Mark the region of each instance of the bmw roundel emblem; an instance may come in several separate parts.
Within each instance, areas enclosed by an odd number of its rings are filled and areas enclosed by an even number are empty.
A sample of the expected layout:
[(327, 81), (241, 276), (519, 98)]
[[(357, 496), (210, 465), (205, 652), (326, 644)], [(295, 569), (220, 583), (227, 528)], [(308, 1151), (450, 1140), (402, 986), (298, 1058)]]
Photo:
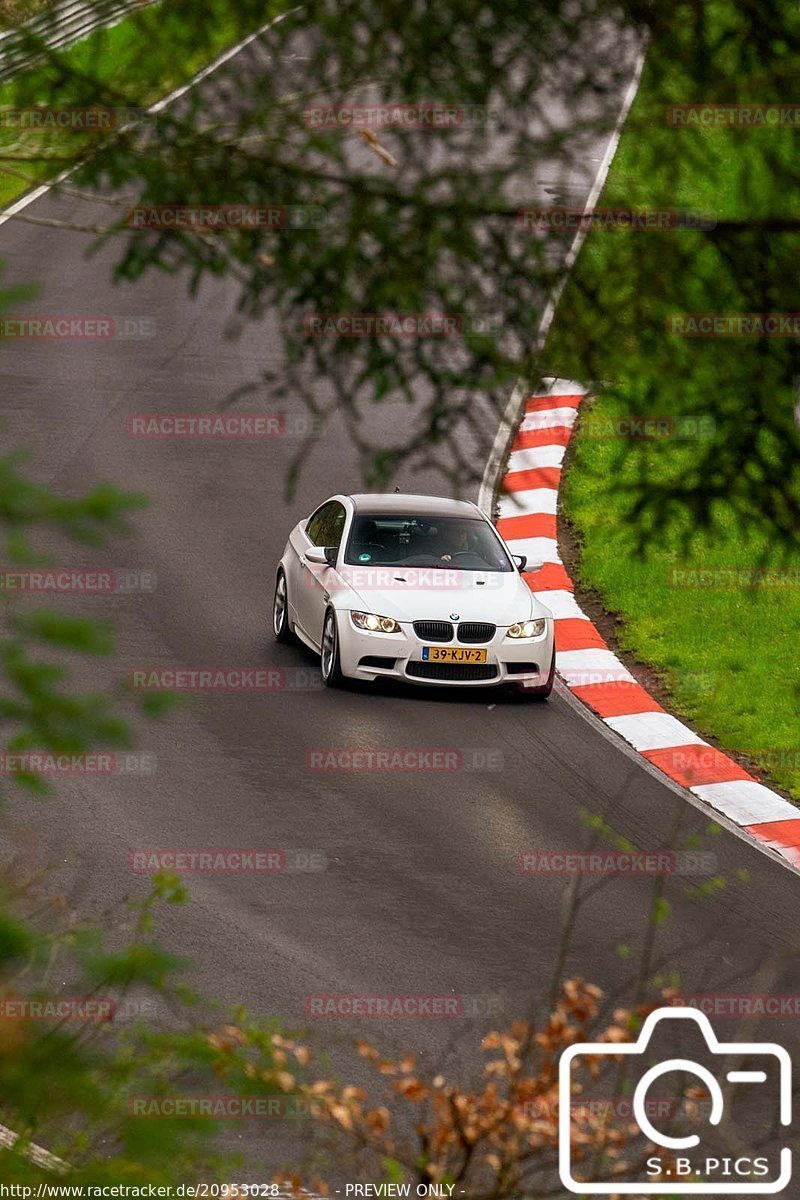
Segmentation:
[(450, 615), (450, 619), (453, 620), (458, 620), (461, 614), (457, 613), (452, 613), (448, 615)]

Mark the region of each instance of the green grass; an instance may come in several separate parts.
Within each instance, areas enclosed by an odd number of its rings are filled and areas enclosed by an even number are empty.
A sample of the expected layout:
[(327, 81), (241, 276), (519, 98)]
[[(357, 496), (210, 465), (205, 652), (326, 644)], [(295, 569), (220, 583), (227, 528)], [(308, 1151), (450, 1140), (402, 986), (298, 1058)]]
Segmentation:
[[(580, 581), (600, 592), (606, 607), (624, 618), (618, 634), (620, 646), (665, 674), (673, 683), (674, 708), (702, 732), (715, 737), (729, 750), (751, 754), (757, 762), (769, 750), (785, 751), (784, 760), (769, 759), (775, 780), (800, 798), (800, 750), (798, 746), (797, 696), (800, 677), (797, 649), (800, 620), (800, 560), (794, 560), (794, 586), (753, 588), (745, 586), (693, 587), (679, 586), (688, 576), (680, 568), (705, 570), (755, 567), (763, 561), (786, 568), (786, 560), (771, 555), (762, 537), (743, 542), (739, 525), (723, 508), (714, 536), (696, 535), (685, 551), (678, 536), (667, 536), (643, 558), (637, 555), (636, 541), (627, 518), (624, 495), (602, 486), (609, 477), (622, 485), (636, 468), (636, 454), (623, 463), (615, 439), (579, 435), (564, 491), (565, 508), (582, 541)], [(623, 402), (608, 399), (600, 404), (603, 420), (626, 414)], [(689, 444), (683, 453), (691, 455), (694, 448)]]
[[(225, 0), (210, 0), (202, 6), (202, 22), (184, 0), (166, 0), (128, 16), (110, 29), (100, 29), (58, 57), (72, 75), (63, 79), (53, 66), (34, 68), (0, 86), (0, 109), (33, 106), (71, 106), (145, 107), (189, 80), (220, 53), (266, 21), (280, 7), (276, 4), (249, 4), (238, 7)], [(0, 128), (0, 207), (5, 206), (35, 184), (43, 182), (90, 150), (98, 133), (28, 131)]]
[[(562, 495), (564, 510), (576, 533), (580, 549), (579, 583), (598, 592), (605, 608), (622, 618), (618, 636), (621, 648), (672, 677), (671, 706), (702, 734), (764, 763), (766, 777), (800, 801), (800, 553), (774, 544), (757, 512), (743, 520), (723, 496), (713, 502), (701, 521), (699, 507), (662, 524), (656, 506), (641, 518), (642, 541), (632, 531), (633, 484), (695, 481), (726, 454), (725, 442), (708, 423), (709, 394), (751, 429), (754, 442), (763, 436), (751, 412), (757, 405), (781, 404), (787, 415), (787, 439), (796, 438), (782, 364), (787, 345), (758, 341), (692, 340), (666, 336), (664, 317), (675, 311), (798, 311), (779, 289), (795, 286), (798, 237), (773, 235), (762, 251), (783, 258), (787, 283), (754, 303), (749, 275), (727, 271), (712, 240), (694, 232), (636, 233), (594, 231), (589, 235), (562, 301), (547, 348), (548, 369), (568, 377), (611, 381), (582, 418)], [(667, 55), (648, 65), (606, 185), (600, 207), (682, 208), (723, 218), (798, 215), (797, 191), (780, 187), (780, 176), (796, 156), (796, 130), (673, 130), (664, 121), (666, 104), (709, 99), (771, 101), (777, 96), (737, 75), (734, 51), (727, 67), (735, 85), (711, 95), (691, 80), (686, 55), (676, 46), (671, 65)], [(793, 587), (673, 587), (670, 569), (684, 565), (699, 568), (775, 568), (793, 572)], [(631, 414), (695, 423), (699, 436), (667, 437), (653, 441), (633, 441), (617, 435), (615, 422)], [(767, 464), (780, 461), (778, 444), (762, 442)], [(731, 5), (720, 4), (716, 11), (734, 27)], [(777, 95), (787, 90), (776, 65)], [(594, 340), (589, 350), (582, 343), (581, 328)]]

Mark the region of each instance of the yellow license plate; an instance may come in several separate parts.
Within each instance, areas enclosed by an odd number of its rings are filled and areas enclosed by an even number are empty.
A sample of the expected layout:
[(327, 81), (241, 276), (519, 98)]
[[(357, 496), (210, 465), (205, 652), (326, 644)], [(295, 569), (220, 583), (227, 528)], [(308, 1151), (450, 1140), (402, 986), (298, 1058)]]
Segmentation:
[(422, 649), (422, 661), (478, 664), (487, 663), (487, 649), (471, 649), (455, 647), (435, 647), (427, 646)]

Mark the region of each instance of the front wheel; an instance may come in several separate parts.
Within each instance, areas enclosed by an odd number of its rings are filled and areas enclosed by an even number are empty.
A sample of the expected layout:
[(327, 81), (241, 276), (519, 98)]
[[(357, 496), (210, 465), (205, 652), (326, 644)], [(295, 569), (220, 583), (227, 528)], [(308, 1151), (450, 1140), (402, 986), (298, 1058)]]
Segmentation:
[(321, 653), (321, 671), (324, 684), (329, 687), (340, 687), (345, 679), (341, 671), (338, 632), (335, 615), (332, 609), (328, 609), (325, 615), (323, 630)]
[(294, 639), (289, 623), (288, 610), (288, 594), (285, 574), (282, 568), (277, 572), (273, 608), (273, 631), (275, 639), (279, 644), (290, 644)]
[(556, 663), (555, 646), (547, 679), (544, 685), (539, 688), (531, 689), (528, 693), (532, 699), (543, 701), (548, 699), (553, 689), (555, 675)]

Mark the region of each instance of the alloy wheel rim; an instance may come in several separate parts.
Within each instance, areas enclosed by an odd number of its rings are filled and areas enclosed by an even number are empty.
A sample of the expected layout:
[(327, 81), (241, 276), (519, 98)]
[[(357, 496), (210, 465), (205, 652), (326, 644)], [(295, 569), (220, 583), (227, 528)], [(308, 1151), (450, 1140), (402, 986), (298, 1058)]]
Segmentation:
[(281, 574), (278, 578), (275, 595), (273, 615), (274, 632), (278, 635), (282, 626), (286, 609), (286, 585), (284, 576)]
[(323, 674), (327, 679), (331, 673), (334, 656), (335, 644), (335, 633), (333, 619), (330, 614), (326, 617), (323, 635), (322, 658), (322, 668)]

